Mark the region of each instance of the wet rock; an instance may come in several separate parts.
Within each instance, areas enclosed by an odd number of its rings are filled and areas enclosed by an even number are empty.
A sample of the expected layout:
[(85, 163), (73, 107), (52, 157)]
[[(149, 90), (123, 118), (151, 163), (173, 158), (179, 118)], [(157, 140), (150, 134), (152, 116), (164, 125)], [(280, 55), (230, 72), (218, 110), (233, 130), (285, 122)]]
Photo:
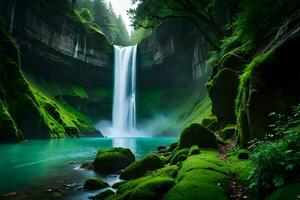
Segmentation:
[(3, 197), (12, 197), (17, 195), (17, 193), (15, 192), (10, 192), (8, 193), (0, 195)]
[(94, 169), (94, 165), (92, 160), (90, 161), (86, 161), (82, 164), (81, 164), (80, 168), (82, 169), (93, 170)]
[(84, 185), (84, 189), (89, 190), (96, 190), (104, 188), (109, 186), (110, 185), (101, 179), (97, 178), (91, 178), (87, 180), (86, 181)]

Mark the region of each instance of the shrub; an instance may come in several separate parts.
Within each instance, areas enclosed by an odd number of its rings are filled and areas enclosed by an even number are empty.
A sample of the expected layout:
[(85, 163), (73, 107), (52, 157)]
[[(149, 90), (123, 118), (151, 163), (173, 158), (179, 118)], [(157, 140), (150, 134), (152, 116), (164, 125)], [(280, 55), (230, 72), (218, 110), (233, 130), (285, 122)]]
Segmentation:
[(270, 191), (276, 188), (283, 186), (287, 182), (291, 180), (296, 178), (295, 176), (299, 176), (300, 170), (300, 105), (294, 108), (293, 116), (286, 118), (281, 115), (279, 120), (273, 125), (274, 129), (274, 133), (268, 134), (266, 140), (262, 141), (254, 141), (250, 148), (254, 148), (254, 153), (252, 156), (252, 164), (254, 169), (248, 179), (248, 186), (250, 190), (263, 192)]

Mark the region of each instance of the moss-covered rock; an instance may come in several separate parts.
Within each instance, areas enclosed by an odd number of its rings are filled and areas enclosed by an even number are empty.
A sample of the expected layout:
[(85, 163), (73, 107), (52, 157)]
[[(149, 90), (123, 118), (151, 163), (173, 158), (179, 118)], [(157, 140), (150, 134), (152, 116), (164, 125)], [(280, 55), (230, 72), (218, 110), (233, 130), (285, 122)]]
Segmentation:
[(112, 190), (108, 189), (109, 190), (106, 190), (100, 193), (93, 197), (92, 198), (92, 199), (97, 200), (103, 200), (109, 197), (114, 195), (115, 194)]
[(218, 120), (216, 116), (212, 115), (208, 117), (203, 119), (201, 122), (201, 124), (207, 128), (211, 131), (216, 131), (218, 128)]
[[(244, 71), (240, 78), (238, 94), (235, 107), (236, 109), (237, 123), (239, 135), (239, 143), (243, 146), (247, 146), (248, 142), (256, 138), (261, 139), (265, 137), (265, 135), (271, 131), (269, 125), (274, 123), (274, 120), (268, 115), (272, 112), (287, 114), (291, 112), (291, 107), (298, 104), (300, 100), (300, 88), (296, 86), (300, 77), (299, 72), (295, 65), (298, 61), (298, 54), (294, 50), (300, 43), (299, 35), (297, 31), (293, 32), (285, 31), (279, 33), (280, 37), (276, 38), (272, 46), (268, 46), (263, 53), (253, 58)], [(292, 20), (285, 22), (284, 27), (291, 26), (289, 30), (296, 30), (295, 22), (299, 19), (299, 14), (294, 20)]]
[(190, 148), (186, 148), (182, 149), (175, 149), (169, 157), (168, 160), (171, 164), (176, 164), (178, 162), (178, 158), (182, 155), (187, 156), (190, 150)]
[(223, 124), (231, 123), (235, 123), (235, 118), (234, 107), (235, 99), (237, 95), (237, 91), (239, 80), (239, 73), (229, 68), (225, 68), (225, 69), (220, 70), (216, 76), (211, 80), (207, 87), (209, 92), (210, 97), (212, 100), (212, 113), (217, 116), (218, 120)]
[(84, 189), (89, 190), (96, 190), (104, 188), (109, 186), (110, 185), (101, 179), (97, 178), (91, 178), (86, 180), (84, 185)]
[(183, 131), (180, 137), (179, 143), (178, 146), (179, 149), (186, 148), (188, 148), (194, 145), (197, 145), (202, 148), (216, 148), (217, 146), (217, 140), (214, 134), (206, 128), (203, 126), (199, 124), (191, 124), (190, 126)]
[(177, 184), (166, 193), (165, 200), (179, 200), (186, 199), (190, 200), (207, 199), (228, 199), (227, 194), (227, 190), (229, 169), (224, 161), (220, 160), (217, 151), (207, 150), (200, 150), (203, 152), (201, 154), (188, 157), (186, 161), (184, 161), (181, 168), (178, 173), (176, 180), (177, 180)]
[(179, 142), (174, 142), (176, 143), (172, 143), (169, 147), (169, 151), (171, 152), (177, 147), (178, 143)]
[(229, 139), (234, 138), (236, 134), (236, 125), (232, 124), (230, 124), (226, 125), (221, 131), (220, 129), (219, 137), (224, 141), (228, 140)]
[(198, 145), (194, 145), (190, 148), (189, 155), (195, 155), (200, 154), (200, 150)]
[(142, 159), (135, 162), (130, 165), (123, 170), (120, 176), (120, 178), (127, 180), (137, 178), (145, 175), (148, 171), (152, 171), (163, 167), (164, 165), (164, 163), (158, 155), (154, 154), (150, 154)]
[(125, 168), (131, 164), (135, 161), (135, 155), (130, 151), (132, 150), (124, 148), (119, 147), (109, 150), (101, 150), (98, 152), (96, 157), (94, 161), (94, 169), (99, 173), (114, 173), (119, 171), (120, 170)]
[(153, 178), (153, 179), (141, 184), (141, 185), (136, 188), (134, 192), (130, 195), (129, 199), (132, 200), (151, 200), (155, 199), (156, 200), (163, 199), (164, 195), (163, 194), (165, 193), (175, 185), (175, 181), (172, 179), (168, 178), (156, 177), (157, 178)]

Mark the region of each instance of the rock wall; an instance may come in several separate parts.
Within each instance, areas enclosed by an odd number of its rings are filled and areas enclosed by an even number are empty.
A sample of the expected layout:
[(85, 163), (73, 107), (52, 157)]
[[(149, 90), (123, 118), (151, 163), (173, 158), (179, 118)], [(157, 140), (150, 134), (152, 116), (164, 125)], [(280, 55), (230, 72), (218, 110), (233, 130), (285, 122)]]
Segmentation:
[(178, 20), (168, 20), (159, 26), (147, 37), (139, 44), (138, 49), (139, 58), (138, 61), (138, 85), (143, 88), (166, 86), (174, 86), (187, 85), (195, 83), (199, 83), (204, 84), (209, 74), (209, 70), (206, 69), (204, 63), (208, 56), (208, 46), (204, 39), (193, 32), (192, 24), (189, 21), (176, 19)]
[[(109, 118), (111, 111), (111, 97), (104, 97), (96, 91), (100, 88), (107, 90), (111, 90), (113, 82), (113, 68), (113, 46), (109, 44), (104, 35), (96, 32), (91, 32), (81, 24), (75, 21), (69, 16), (72, 5), (71, 1), (62, 0), (56, 3), (64, 2), (68, 6), (64, 11), (58, 10), (49, 11), (51, 7), (47, 2), (42, 1), (46, 6), (37, 4), (35, 0), (23, 1), (15, 1), (5, 0), (1, 2), (0, 14), (4, 17), (11, 28), (12, 35), (17, 38), (21, 51), (22, 69), (29, 77), (33, 76), (36, 80), (34, 82), (45, 90), (49, 90), (48, 83), (55, 83), (57, 87), (63, 88), (67, 85), (72, 85), (81, 87), (87, 95), (85, 99), (73, 93), (74, 94), (67, 94), (62, 90), (53, 95), (53, 97), (62, 99), (82, 112), (91, 116), (96, 120), (100, 118)], [(49, 10), (44, 9), (49, 7)], [(93, 109), (96, 104), (97, 106)]]

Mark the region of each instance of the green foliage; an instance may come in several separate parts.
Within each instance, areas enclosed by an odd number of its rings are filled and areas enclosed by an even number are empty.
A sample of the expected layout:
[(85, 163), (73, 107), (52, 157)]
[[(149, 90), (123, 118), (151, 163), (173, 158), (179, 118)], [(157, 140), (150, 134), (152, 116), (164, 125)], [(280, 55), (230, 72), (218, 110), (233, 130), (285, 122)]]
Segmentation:
[(81, 17), (85, 20), (89, 22), (93, 22), (94, 20), (94, 16), (92, 12), (87, 8), (83, 8), (81, 9), (80, 9), (79, 13)]
[[(273, 133), (269, 134), (268, 135), (265, 141), (253, 141), (253, 144), (251, 146), (255, 151), (251, 162), (253, 166), (253, 170), (249, 179), (249, 188), (255, 191), (266, 191), (283, 186), (288, 182), (295, 179), (295, 175), (299, 174), (300, 164), (300, 145), (300, 125), (299, 121), (300, 117), (300, 104), (294, 108), (293, 116), (289, 117), (287, 120), (281, 121), (282, 119), (274, 125), (275, 137)], [(278, 130), (281, 133), (277, 133)], [(280, 135), (282, 137), (277, 137)]]
[(300, 7), (300, 2), (297, 0), (264, 0), (258, 1), (248, 0), (244, 0), (242, 4), (242, 11), (238, 14), (235, 22), (234, 23), (234, 33), (247, 48), (249, 50), (264, 43), (267, 38), (269, 32), (274, 31), (283, 21)]
[[(87, 21), (93, 22), (104, 34), (106, 36), (110, 43), (117, 45), (125, 46), (129, 44), (129, 35), (124, 22), (121, 16), (117, 16), (114, 12), (111, 5), (107, 5), (107, 3), (103, 0), (78, 0), (77, 3), (77, 7), (80, 11), (80, 16)], [(93, 19), (91, 20), (86, 20), (88, 19)], [(81, 12), (84, 11), (83, 13)]]
[(299, 183), (288, 184), (288, 185), (281, 188), (277, 190), (273, 193), (269, 195), (264, 199), (266, 200), (280, 200), (284, 199), (289, 200), (294, 200), (299, 199), (299, 193), (300, 183), (298, 182)]
[(46, 125), (50, 130), (50, 135), (54, 138), (70, 137), (79, 136), (80, 133), (96, 132), (91, 120), (86, 116), (85, 116), (73, 108), (67, 105), (60, 104), (54, 99), (46, 95), (40, 90), (36, 87), (33, 84), (29, 83), (29, 87), (32, 92), (34, 101), (34, 105), (38, 111), (43, 120)]

